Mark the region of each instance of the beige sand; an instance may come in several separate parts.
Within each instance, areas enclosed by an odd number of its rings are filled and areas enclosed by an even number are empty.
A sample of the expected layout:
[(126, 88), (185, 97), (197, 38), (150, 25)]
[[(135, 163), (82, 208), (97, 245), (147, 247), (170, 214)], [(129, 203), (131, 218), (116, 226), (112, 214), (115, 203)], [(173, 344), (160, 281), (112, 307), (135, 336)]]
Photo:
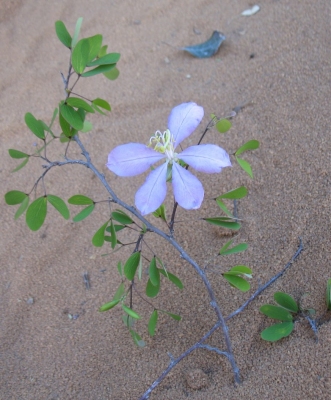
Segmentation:
[[(261, 142), (261, 149), (246, 156), (253, 166), (255, 179), (251, 180), (236, 166), (219, 175), (200, 176), (206, 189), (206, 202), (193, 218), (214, 214), (217, 210), (212, 197), (243, 184), (249, 188), (249, 196), (239, 203), (239, 215), (244, 221), (238, 240), (250, 243), (246, 254), (234, 256), (209, 275), (225, 315), (237, 308), (248, 296), (230, 288), (219, 274), (233, 264), (244, 263), (254, 269), (253, 290), (283, 268), (298, 247), (298, 236), (302, 237), (305, 250), (289, 271), (240, 315), (229, 322), (235, 353), (244, 381), (240, 387), (234, 388), (232, 374), (227, 361), (213, 353), (199, 350), (179, 364), (152, 395), (151, 399), (329, 399), (331, 390), (331, 343), (330, 324), (324, 324), (319, 331), (319, 342), (315, 343), (313, 333), (306, 322), (298, 323), (292, 336), (273, 345), (260, 340), (260, 331), (270, 323), (258, 310), (261, 304), (271, 302), (275, 290), (286, 291), (299, 300), (306, 293), (304, 304), (316, 309), (319, 316), (325, 309), (325, 282), (330, 276), (330, 75), (330, 27), (331, 5), (329, 1), (262, 0), (260, 12), (248, 18), (239, 14), (254, 3), (238, 0), (208, 1), (204, 0), (78, 1), (15, 1), (0, 2), (1, 90), (1, 194), (13, 189), (30, 190), (40, 171), (40, 162), (30, 163), (23, 173), (10, 173), (18, 162), (8, 157), (8, 147), (32, 152), (35, 140), (24, 125), (24, 114), (28, 111), (47, 121), (64, 93), (59, 71), (67, 72), (68, 53), (55, 36), (54, 21), (62, 19), (72, 32), (77, 17), (84, 16), (83, 35), (102, 33), (110, 50), (121, 52), (120, 77), (115, 83), (98, 76), (80, 83), (77, 89), (88, 97), (99, 96), (109, 100), (113, 109), (110, 117), (92, 117), (95, 131), (82, 137), (98, 167), (105, 173), (120, 195), (130, 203), (143, 177), (136, 180), (115, 178), (104, 166), (108, 152), (117, 144), (132, 140), (145, 142), (156, 129), (165, 129), (168, 114), (174, 105), (193, 100), (204, 107), (206, 115), (192, 142), (196, 140), (212, 112), (222, 115), (245, 101), (251, 102), (233, 121), (233, 128), (225, 137), (211, 132), (208, 141), (217, 143), (232, 152), (252, 137)], [(94, 249), (90, 237), (107, 218), (107, 210), (99, 207), (95, 217), (78, 224), (62, 220), (52, 209), (40, 231), (33, 233), (25, 226), (24, 218), (14, 221), (14, 209), (9, 207), (1, 202), (0, 334), (0, 399), (70, 399), (137, 399), (169, 363), (168, 350), (177, 356), (199, 339), (215, 320), (204, 289), (194, 271), (157, 239), (158, 249), (171, 270), (182, 278), (186, 288), (182, 292), (165, 284), (155, 305), (181, 314), (184, 320), (179, 323), (162, 316), (154, 339), (148, 338), (145, 319), (136, 326), (148, 343), (145, 349), (135, 347), (122, 323), (120, 310), (99, 314), (98, 307), (112, 297), (120, 281), (116, 271), (116, 262), (130, 252), (102, 258), (107, 249)], [(50, 173), (46, 183), (48, 191), (67, 198), (80, 192), (102, 200), (107, 194), (90, 172), (78, 167), (67, 167)], [(197, 222), (178, 225), (177, 238), (203, 266), (228, 239), (217, 230)], [(164, 43), (179, 47), (205, 41), (215, 29), (228, 36), (217, 55), (200, 61)], [(201, 389), (194, 389), (189, 383), (195, 373), (207, 384)], [(139, 302), (136, 309), (148, 318), (151, 308)], [(91, 290), (85, 290), (82, 275), (86, 271), (90, 274)], [(222, 346), (221, 335), (216, 332), (209, 343)], [(192, 220), (192, 214), (181, 210), (179, 219)], [(79, 314), (77, 320), (70, 320), (67, 314)]]

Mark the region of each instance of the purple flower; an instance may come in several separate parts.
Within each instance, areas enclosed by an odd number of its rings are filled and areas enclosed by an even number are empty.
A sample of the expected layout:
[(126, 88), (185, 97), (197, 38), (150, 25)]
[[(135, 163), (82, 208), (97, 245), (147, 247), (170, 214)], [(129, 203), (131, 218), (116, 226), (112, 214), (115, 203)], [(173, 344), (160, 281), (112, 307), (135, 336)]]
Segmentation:
[(206, 173), (219, 173), (224, 167), (231, 166), (230, 158), (225, 150), (216, 145), (208, 144), (190, 146), (179, 154), (175, 152), (176, 147), (195, 130), (202, 120), (204, 113), (203, 108), (192, 102), (177, 105), (171, 112), (168, 119), (168, 129), (163, 133), (157, 131), (151, 138), (148, 146), (138, 143), (130, 143), (118, 146), (109, 153), (107, 167), (118, 176), (134, 176), (142, 173), (149, 169), (151, 165), (165, 158), (165, 162), (151, 171), (144, 184), (140, 187), (135, 196), (135, 204), (143, 216), (156, 210), (163, 202), (166, 196), (167, 186), (166, 180), (169, 170), (171, 171), (173, 190), (175, 199), (182, 208), (189, 209), (196, 209), (200, 207), (204, 197), (204, 190), (200, 181), (191, 173), (179, 164), (180, 159), (198, 171)]

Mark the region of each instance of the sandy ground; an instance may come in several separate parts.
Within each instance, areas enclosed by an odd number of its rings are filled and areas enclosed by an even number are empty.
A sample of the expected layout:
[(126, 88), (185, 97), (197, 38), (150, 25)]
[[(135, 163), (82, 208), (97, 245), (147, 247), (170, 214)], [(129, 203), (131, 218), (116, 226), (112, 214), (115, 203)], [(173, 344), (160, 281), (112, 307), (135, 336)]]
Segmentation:
[[(249, 189), (249, 196), (239, 203), (239, 215), (244, 221), (238, 240), (249, 243), (249, 250), (243, 255), (232, 256), (210, 272), (209, 276), (225, 316), (241, 305), (249, 296), (230, 288), (220, 274), (230, 266), (243, 263), (254, 269), (253, 290), (279, 272), (298, 248), (298, 237), (302, 236), (304, 251), (286, 274), (229, 324), (235, 354), (244, 382), (235, 389), (229, 364), (217, 354), (199, 350), (180, 363), (153, 393), (151, 399), (329, 399), (331, 390), (331, 332), (329, 322), (320, 327), (318, 344), (307, 322), (297, 323), (292, 336), (272, 345), (261, 340), (260, 333), (270, 322), (258, 310), (259, 306), (272, 300), (274, 291), (286, 291), (322, 316), (325, 310), (325, 283), (330, 276), (330, 78), (331, 74), (330, 41), (331, 2), (324, 0), (261, 0), (261, 12), (251, 17), (241, 17), (240, 13), (254, 4), (243, 0), (209, 1), (205, 0), (47, 1), (16, 0), (0, 2), (0, 42), (2, 62), (0, 73), (1, 135), (1, 193), (14, 189), (29, 191), (41, 170), (38, 162), (30, 163), (22, 173), (10, 173), (18, 162), (8, 157), (8, 147), (32, 153), (35, 141), (24, 124), (24, 114), (28, 111), (49, 122), (54, 108), (64, 95), (60, 71), (67, 72), (68, 53), (55, 36), (54, 21), (62, 19), (71, 32), (78, 17), (84, 17), (82, 32), (85, 37), (101, 32), (111, 51), (121, 52), (120, 78), (113, 83), (100, 76), (81, 82), (76, 89), (88, 97), (104, 97), (113, 107), (110, 117), (93, 117), (94, 131), (81, 137), (95, 162), (126, 202), (133, 203), (134, 193), (144, 179), (117, 179), (104, 167), (108, 152), (116, 145), (129, 141), (145, 142), (156, 129), (166, 129), (167, 117), (172, 107), (186, 101), (194, 101), (204, 107), (206, 116), (192, 139), (194, 144), (212, 112), (222, 116), (239, 104), (250, 102), (233, 120), (233, 128), (225, 137), (211, 132), (208, 141), (219, 144), (231, 153), (250, 138), (260, 140), (261, 148), (245, 157), (251, 162), (255, 176), (252, 181), (237, 165), (219, 175), (200, 176), (206, 190), (206, 200), (200, 210), (192, 214), (180, 210), (178, 218), (188, 222), (177, 225), (176, 238), (202, 266), (213, 257), (228, 238), (220, 231), (197, 221), (200, 216), (210, 216), (217, 212), (212, 197), (243, 184)], [(145, 318), (136, 326), (148, 344), (140, 350), (133, 344), (122, 322), (120, 309), (101, 314), (97, 312), (100, 305), (110, 300), (120, 282), (116, 269), (116, 263), (130, 252), (101, 257), (109, 248), (97, 249), (91, 245), (91, 236), (107, 218), (107, 209), (99, 207), (94, 217), (77, 224), (62, 219), (51, 209), (41, 230), (33, 233), (26, 227), (24, 218), (14, 221), (14, 209), (2, 202), (0, 292), (0, 399), (9, 399), (137, 399), (169, 363), (167, 352), (178, 355), (202, 336), (215, 320), (204, 289), (196, 274), (167, 246), (151, 238), (151, 243), (167, 263), (169, 269), (181, 277), (185, 286), (183, 292), (165, 283), (155, 305), (182, 314), (181, 323), (161, 317), (155, 338), (148, 337), (145, 323), (151, 311), (149, 306), (137, 301), (137, 309)], [(65, 198), (80, 192), (101, 200), (106, 197), (105, 191), (88, 170), (69, 166), (50, 173), (46, 182), (47, 190)], [(196, 59), (176, 48), (205, 41), (214, 30), (222, 31), (227, 38), (217, 55), (208, 59)], [(204, 376), (205, 387), (194, 389), (187, 380), (197, 368)], [(82, 276), (85, 270), (89, 273), (92, 288), (86, 291)], [(222, 337), (217, 331), (208, 343), (222, 346)]]

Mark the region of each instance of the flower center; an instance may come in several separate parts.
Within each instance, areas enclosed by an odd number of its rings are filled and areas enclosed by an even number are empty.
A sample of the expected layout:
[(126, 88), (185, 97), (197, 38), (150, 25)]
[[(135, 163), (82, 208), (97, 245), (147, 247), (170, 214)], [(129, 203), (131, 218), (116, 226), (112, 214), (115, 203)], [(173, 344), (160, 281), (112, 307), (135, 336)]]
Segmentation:
[(178, 155), (174, 150), (174, 139), (169, 129), (168, 128), (165, 132), (157, 131), (155, 132), (154, 136), (151, 137), (149, 143), (149, 147), (151, 147), (156, 151), (165, 154), (166, 157), (168, 162), (178, 162)]

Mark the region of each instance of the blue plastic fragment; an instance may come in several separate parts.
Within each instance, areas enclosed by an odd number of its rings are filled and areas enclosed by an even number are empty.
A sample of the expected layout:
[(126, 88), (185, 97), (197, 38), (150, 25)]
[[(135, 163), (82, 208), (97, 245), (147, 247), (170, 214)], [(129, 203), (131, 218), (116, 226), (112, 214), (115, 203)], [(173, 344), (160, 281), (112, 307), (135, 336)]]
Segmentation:
[(192, 55), (198, 58), (207, 58), (213, 56), (218, 50), (220, 46), (225, 39), (225, 37), (221, 32), (215, 31), (214, 31), (211, 37), (206, 41), (200, 44), (184, 47), (180, 49), (188, 52)]

